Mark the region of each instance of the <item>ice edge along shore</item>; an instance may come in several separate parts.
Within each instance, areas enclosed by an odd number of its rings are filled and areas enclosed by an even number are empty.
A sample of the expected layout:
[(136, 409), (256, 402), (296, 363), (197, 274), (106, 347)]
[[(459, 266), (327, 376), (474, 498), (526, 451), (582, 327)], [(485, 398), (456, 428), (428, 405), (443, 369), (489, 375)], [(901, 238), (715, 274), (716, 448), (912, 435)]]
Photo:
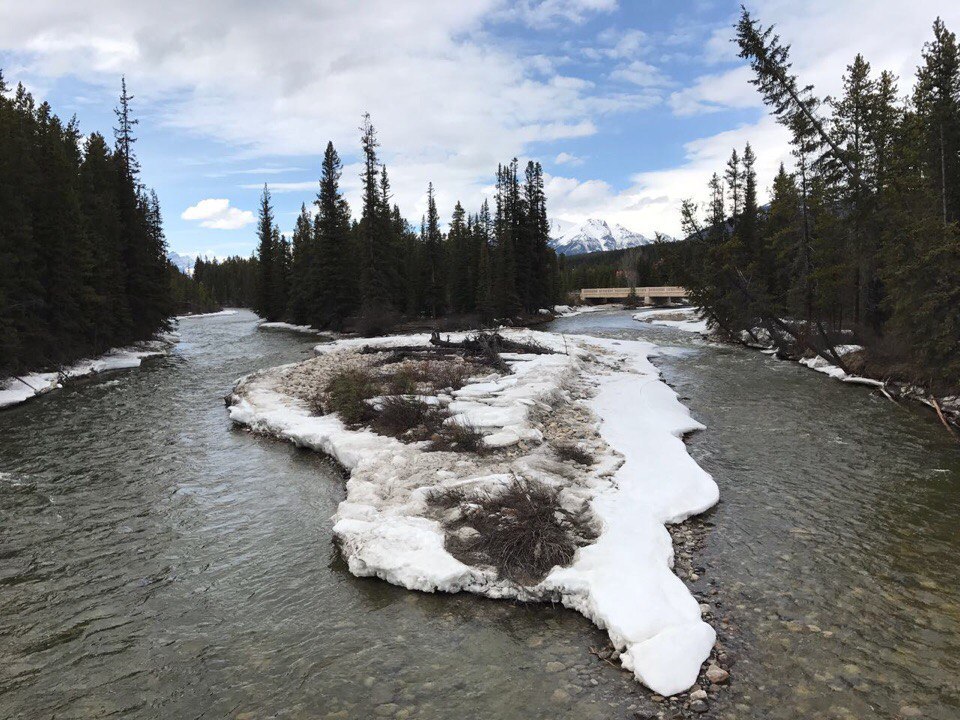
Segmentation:
[[(716, 639), (715, 630), (702, 620), (699, 604), (672, 570), (673, 546), (665, 524), (680, 522), (713, 506), (720, 496), (715, 481), (687, 454), (682, 435), (701, 428), (648, 360), (657, 350), (652, 343), (523, 331), (505, 331), (511, 338), (537, 342), (558, 351), (556, 355), (505, 355), (513, 373), (474, 379), (446, 400), (453, 419), (483, 429), (488, 444), (510, 450), (489, 459), (449, 452), (427, 452), (421, 443), (406, 444), (367, 430), (348, 430), (335, 415), (317, 416), (284, 385), (300, 363), (259, 372), (241, 379), (230, 399), (230, 418), (238, 424), (328, 454), (350, 472), (346, 497), (335, 514), (333, 532), (354, 575), (376, 577), (412, 590), (455, 592), (465, 590), (490, 597), (561, 602), (607, 630), (624, 666), (653, 691), (669, 696), (691, 688)], [(600, 528), (596, 542), (579, 549), (569, 567), (556, 567), (537, 585), (525, 586), (499, 578), (494, 568), (468, 566), (444, 550), (444, 527), (428, 506), (428, 494), (435, 489), (461, 486), (496, 490), (518, 475), (560, 488), (562, 501), (588, 502)], [(593, 435), (600, 459), (590, 470), (566, 466), (551, 454), (548, 441), (555, 419), (574, 406), (584, 418), (580, 436)], [(344, 357), (364, 346), (427, 344), (428, 335), (407, 335), (370, 340), (352, 339), (317, 346), (317, 353), (340, 365)]]

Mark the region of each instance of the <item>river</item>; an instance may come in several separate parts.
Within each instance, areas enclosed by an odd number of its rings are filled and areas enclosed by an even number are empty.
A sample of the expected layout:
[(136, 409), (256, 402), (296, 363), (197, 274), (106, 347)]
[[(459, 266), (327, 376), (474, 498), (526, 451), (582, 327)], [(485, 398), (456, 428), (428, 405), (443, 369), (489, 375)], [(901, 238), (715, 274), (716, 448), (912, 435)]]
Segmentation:
[[(604, 645), (605, 635), (573, 611), (475, 598), (413, 593), (349, 574), (330, 545), (330, 517), (344, 494), (342, 473), (322, 457), (232, 428), (221, 401), (237, 377), (252, 370), (308, 357), (310, 336), (257, 330), (252, 313), (182, 321), (182, 341), (170, 356), (133, 371), (80, 382), (0, 415), (0, 717), (249, 718), (626, 718), (652, 705), (630, 676), (596, 660), (587, 649)], [(617, 337), (645, 337), (665, 345), (657, 364), (707, 430), (690, 438), (690, 451), (721, 485), (721, 504), (705, 518), (709, 529), (694, 591), (717, 587), (721, 637), (736, 657), (730, 684), (707, 715), (726, 718), (897, 717), (956, 718), (960, 712), (960, 594), (958, 512), (960, 508), (960, 454), (932, 418), (803, 369), (737, 348), (715, 346), (689, 334), (638, 324), (625, 313), (596, 313), (559, 320), (550, 329)]]

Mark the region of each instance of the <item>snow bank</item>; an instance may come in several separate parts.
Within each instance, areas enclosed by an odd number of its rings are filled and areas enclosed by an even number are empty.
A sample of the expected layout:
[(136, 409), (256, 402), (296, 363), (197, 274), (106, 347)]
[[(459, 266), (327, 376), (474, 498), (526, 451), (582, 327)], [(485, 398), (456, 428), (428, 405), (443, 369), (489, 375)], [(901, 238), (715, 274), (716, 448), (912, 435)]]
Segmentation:
[(686, 332), (697, 333), (703, 335), (709, 335), (709, 330), (707, 320), (700, 317), (699, 311), (695, 308), (665, 309), (660, 308), (647, 310), (633, 315), (633, 319), (639, 321), (661, 326), (670, 327)]
[[(865, 385), (873, 387), (885, 387), (885, 383), (879, 380), (849, 374), (821, 356), (815, 356), (811, 358), (800, 358), (799, 363), (809, 368), (844, 382)], [(863, 346), (855, 345), (841, 345), (835, 347), (835, 351), (841, 359), (846, 356), (863, 350)]]
[[(718, 499), (717, 485), (687, 454), (681, 435), (702, 427), (693, 420), (647, 358), (656, 350), (651, 343), (607, 340), (524, 331), (505, 331), (510, 338), (535, 341), (558, 351), (556, 355), (505, 354), (513, 373), (479, 376), (444, 400), (455, 422), (467, 422), (482, 429), (488, 444), (510, 450), (483, 456), (445, 452), (426, 452), (422, 444), (409, 444), (365, 430), (349, 430), (334, 416), (314, 416), (305, 402), (291, 395), (289, 383), (297, 364), (265, 371), (240, 379), (230, 402), (232, 421), (331, 455), (350, 472), (346, 497), (337, 510), (333, 531), (351, 571), (419, 591), (473, 592), (495, 598), (559, 602), (580, 612), (608, 631), (625, 664), (643, 684), (664, 695), (689, 689), (713, 646), (715, 631), (700, 618), (699, 605), (672, 571), (672, 541), (663, 523), (678, 522), (713, 505)], [(570, 567), (555, 567), (539, 584), (524, 586), (498, 577), (495, 568), (466, 565), (445, 550), (442, 519), (427, 501), (430, 491), (457, 486), (492, 490), (519, 476), (558, 488), (562, 504), (588, 502), (599, 527), (597, 542), (578, 550)], [(575, 408), (584, 418), (566, 429), (591, 447), (599, 461), (589, 470), (558, 460), (549, 444), (558, 423)], [(375, 339), (348, 339), (316, 348), (334, 364), (344, 363), (344, 353), (364, 347), (427, 344), (428, 334)], [(579, 405), (575, 397), (591, 397)]]
[(258, 328), (270, 330), (274, 329), (315, 335), (325, 334), (319, 330), (308, 325), (300, 325), (284, 322), (270, 322), (265, 321), (258, 323)]
[(113, 349), (95, 359), (82, 360), (66, 368), (61, 372), (32, 373), (0, 380), (0, 409), (16, 405), (37, 396), (62, 387), (62, 381), (99, 374), (105, 372), (139, 367), (144, 358), (159, 356), (167, 353), (170, 346), (178, 339), (176, 335), (167, 333), (161, 336), (156, 340), (125, 348)]
[(235, 309), (225, 309), (220, 311), (208, 313), (202, 313), (181, 315), (175, 316), (175, 319), (179, 320), (211, 317), (237, 315), (239, 311)]
[(554, 314), (561, 317), (569, 317), (586, 313), (604, 310), (614, 310), (621, 309), (623, 305), (617, 304), (601, 304), (599, 305), (580, 305), (576, 306), (562, 305), (556, 305), (553, 309)]

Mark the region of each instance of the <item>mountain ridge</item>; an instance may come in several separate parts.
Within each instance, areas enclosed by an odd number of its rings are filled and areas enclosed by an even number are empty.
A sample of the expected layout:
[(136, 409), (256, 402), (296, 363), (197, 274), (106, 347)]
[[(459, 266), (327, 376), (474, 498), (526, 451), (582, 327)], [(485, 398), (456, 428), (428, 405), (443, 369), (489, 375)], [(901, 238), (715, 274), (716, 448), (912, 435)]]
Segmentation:
[(612, 226), (602, 219), (591, 218), (578, 225), (553, 219), (550, 224), (550, 245), (557, 253), (571, 256), (604, 251), (623, 249), (651, 244), (653, 240), (640, 233), (635, 232), (617, 223)]

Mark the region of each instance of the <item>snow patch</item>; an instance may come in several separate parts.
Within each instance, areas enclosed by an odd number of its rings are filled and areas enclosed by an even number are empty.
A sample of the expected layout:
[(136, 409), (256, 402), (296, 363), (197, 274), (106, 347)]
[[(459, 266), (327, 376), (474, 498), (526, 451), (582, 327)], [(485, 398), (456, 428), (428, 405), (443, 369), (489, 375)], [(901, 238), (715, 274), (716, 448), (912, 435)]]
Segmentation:
[(318, 335), (323, 334), (323, 331), (318, 330), (308, 325), (300, 325), (284, 322), (270, 322), (264, 321), (257, 324), (259, 328), (269, 330), (283, 330), (300, 333)]
[(671, 327), (678, 330), (705, 335), (710, 334), (707, 320), (701, 317), (697, 308), (688, 308), (668, 309), (658, 308), (643, 311), (633, 315), (634, 320), (660, 326)]
[(179, 320), (199, 318), (236, 315), (239, 311), (235, 309), (225, 309), (220, 311), (208, 313), (202, 313), (181, 315), (175, 316), (175, 319)]

